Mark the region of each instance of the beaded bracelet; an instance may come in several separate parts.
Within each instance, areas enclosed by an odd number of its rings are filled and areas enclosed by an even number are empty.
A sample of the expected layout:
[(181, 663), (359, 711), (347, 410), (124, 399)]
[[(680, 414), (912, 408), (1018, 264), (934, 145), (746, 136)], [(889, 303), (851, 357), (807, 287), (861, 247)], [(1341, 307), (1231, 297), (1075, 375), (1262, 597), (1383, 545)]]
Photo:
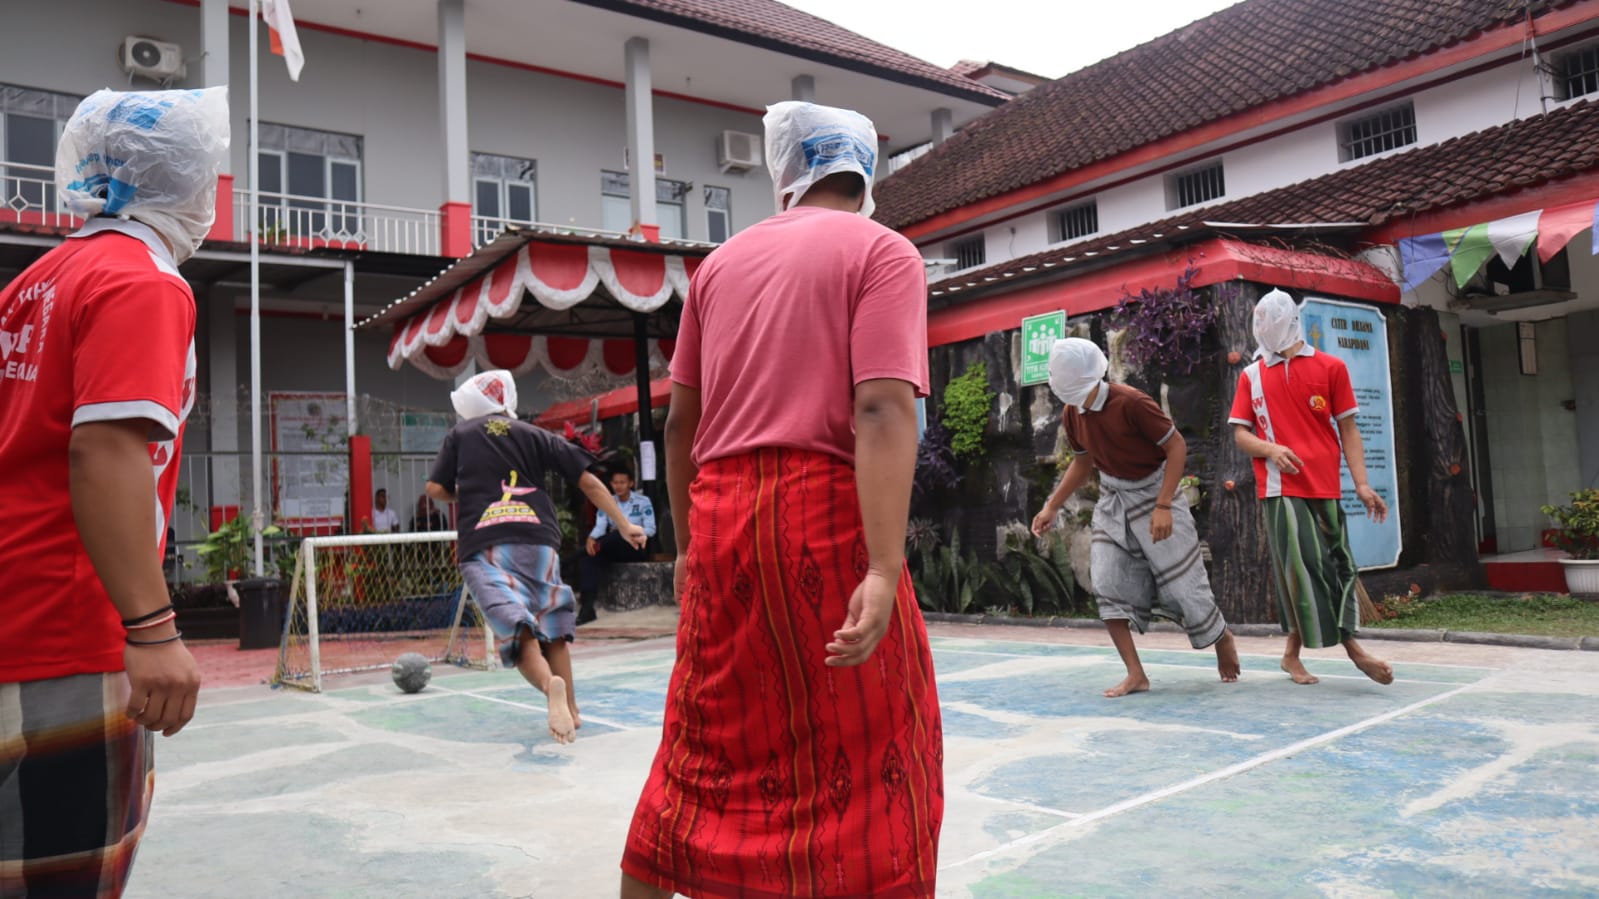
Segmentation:
[(143, 623), (125, 626), (125, 630), (130, 631), (140, 630), (154, 628), (172, 621), (178, 617), (176, 611), (169, 611), (157, 619)]
[(122, 624), (125, 628), (132, 627), (139, 625), (163, 614), (174, 610), (174, 606), (171, 603), (161, 608), (141, 616), (135, 618), (122, 620)]
[(1172, 511), (1173, 506), (1169, 504), (1164, 504), (1156, 503), (1155, 508), (1159, 510)]
[(178, 631), (172, 636), (158, 640), (148, 641), (138, 641), (126, 638), (125, 643), (132, 646), (156, 646), (177, 641), (182, 638), (182, 632)]

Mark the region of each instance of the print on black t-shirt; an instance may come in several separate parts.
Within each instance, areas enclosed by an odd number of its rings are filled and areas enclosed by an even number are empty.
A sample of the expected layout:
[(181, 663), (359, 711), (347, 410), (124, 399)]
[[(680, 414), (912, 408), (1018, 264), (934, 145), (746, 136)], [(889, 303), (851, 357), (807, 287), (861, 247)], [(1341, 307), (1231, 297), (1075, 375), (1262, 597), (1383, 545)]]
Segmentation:
[(493, 545), (517, 543), (559, 547), (562, 539), (554, 504), (544, 488), (547, 473), (553, 473), (575, 483), (595, 461), (585, 450), (533, 425), (496, 415), (461, 421), (448, 433), (428, 478), (456, 494), (459, 512), (459, 537), (458, 558), (463, 561)]

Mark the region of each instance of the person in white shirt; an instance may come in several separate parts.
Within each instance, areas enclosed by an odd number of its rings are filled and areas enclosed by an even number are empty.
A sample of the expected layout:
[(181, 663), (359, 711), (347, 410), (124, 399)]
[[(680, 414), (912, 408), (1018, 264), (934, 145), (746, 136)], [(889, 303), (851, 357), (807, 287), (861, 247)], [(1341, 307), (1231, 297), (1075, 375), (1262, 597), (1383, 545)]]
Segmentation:
[[(586, 555), (582, 560), (580, 609), (575, 623), (581, 625), (597, 619), (596, 599), (601, 571), (606, 564), (644, 561), (647, 557), (645, 550), (631, 545), (617, 531), (605, 512), (597, 512), (595, 525), (586, 541)], [(610, 476), (610, 487), (620, 509), (631, 523), (640, 526), (648, 537), (654, 538), (657, 529), (653, 505), (648, 497), (634, 491), (634, 479), (628, 470), (616, 470)]]
[(386, 489), (378, 489), (374, 496), (374, 507), (371, 518), (372, 530), (377, 533), (398, 533), (400, 521), (398, 513), (388, 506)]

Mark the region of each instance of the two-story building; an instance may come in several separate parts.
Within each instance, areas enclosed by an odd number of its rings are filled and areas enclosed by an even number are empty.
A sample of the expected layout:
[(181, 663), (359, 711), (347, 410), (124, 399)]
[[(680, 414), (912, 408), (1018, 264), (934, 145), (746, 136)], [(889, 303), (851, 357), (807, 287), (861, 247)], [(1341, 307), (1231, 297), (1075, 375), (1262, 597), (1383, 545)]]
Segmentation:
[[(961, 130), (878, 186), (878, 218), (915, 240), (933, 266), (930, 329), (943, 375), (984, 350), (1013, 370), (1020, 355), (1021, 318), (1060, 309), (1105, 332), (1108, 309), (1143, 290), (1206, 289), (1237, 283), (1244, 304), (1270, 285), (1378, 311), (1388, 325), (1396, 476), (1405, 532), (1395, 580), (1477, 582), (1476, 556), (1530, 551), (1536, 563), (1546, 521), (1539, 508), (1599, 479), (1599, 268), (1590, 249), (1599, 173), (1592, 137), (1599, 117), (1599, 3), (1564, 2), (1430, 4), (1413, 0), (1248, 0), (1032, 91)], [(1192, 441), (1205, 446), (1211, 518), (1249, 519), (1251, 510), (1232, 501), (1252, 483), (1247, 467), (1225, 444), (1225, 404), (1253, 342), (1224, 316), (1207, 348), (1219, 362), (1199, 377), (1209, 389), (1194, 400)], [(997, 425), (1022, 430), (1044, 456), (1059, 409), (1043, 387), (1024, 387), (1008, 375), (997, 383), (1001, 406), (1022, 410)], [(1529, 569), (1489, 568), (1489, 579), (1507, 587), (1560, 588), (1558, 570), (1546, 564)], [(1251, 534), (1227, 539), (1228, 559), (1212, 534), (1218, 567), (1255, 565), (1263, 560)], [(1019, 479), (1006, 495), (1028, 497), (990, 515), (1023, 520), (1038, 497)]]
[[(92, 90), (229, 85), (233, 140), (211, 239), (183, 269), (197, 293), (201, 400), (190, 424), (183, 485), (193, 514), (179, 517), (180, 543), (196, 538), (234, 507), (250, 507), (252, 325), (248, 257), (251, 161), (259, 168), (261, 266), (259, 352), (269, 518), (339, 518), (346, 503), (340, 462), (346, 433), (357, 429), (373, 438), (375, 481), (408, 520), (440, 428), (448, 424), (448, 383), (410, 364), (391, 369), (387, 328), (353, 329), (513, 225), (610, 246), (645, 236), (701, 252), (773, 211), (772, 188), (763, 166), (761, 117), (767, 103), (796, 98), (856, 108), (877, 122), (884, 157), (944, 137), (1009, 98), (1007, 94), (771, 0), (732, 4), (703, 0), (303, 0), (293, 5), (306, 65), (296, 82), (259, 32), (259, 145), (249, 144), (249, 20), (245, 4), (214, 0), (12, 0), (0, 12), (0, 280), (21, 269), (76, 226), (57, 206), (52, 173), (56, 137), (79, 100)], [(533, 365), (522, 379), (525, 410), (632, 381), (604, 366)]]

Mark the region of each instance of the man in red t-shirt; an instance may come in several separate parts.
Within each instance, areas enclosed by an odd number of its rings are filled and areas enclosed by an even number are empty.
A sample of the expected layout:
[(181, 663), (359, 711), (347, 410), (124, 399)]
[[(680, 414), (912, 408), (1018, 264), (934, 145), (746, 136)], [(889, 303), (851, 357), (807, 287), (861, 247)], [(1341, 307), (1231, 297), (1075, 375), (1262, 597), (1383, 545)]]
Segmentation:
[(150, 732), (176, 733), (193, 717), (200, 677), (176, 627), (161, 564), (176, 485), (183, 424), (195, 397), (194, 298), (176, 266), (194, 252), (214, 214), (216, 173), (227, 144), (226, 89), (211, 90), (120, 94), (101, 90), (84, 101), (64, 129), (56, 166), (59, 194), (87, 224), (0, 290), (0, 492), (19, 527), (0, 529), (0, 769), (0, 818), (20, 828), (0, 844), (0, 895), (120, 896), (147, 817), (153, 773)]
[(1298, 307), (1287, 293), (1273, 289), (1255, 308), (1253, 328), (1258, 347), (1256, 360), (1241, 373), (1230, 415), (1238, 448), (1253, 457), (1258, 495), (1263, 504), (1281, 624), (1288, 637), (1281, 666), (1299, 685), (1317, 682), (1300, 661), (1300, 647), (1321, 648), (1341, 643), (1358, 669), (1380, 684), (1393, 682), (1390, 665), (1366, 652), (1353, 638), (1360, 622), (1356, 580), (1358, 573), (1347, 539), (1345, 517), (1341, 507), (1340, 455), (1347, 459), (1358, 496), (1373, 521), (1382, 522), (1388, 513), (1385, 501), (1368, 485), (1362, 440), (1355, 417), (1358, 409), (1345, 364), (1336, 357), (1315, 351), (1303, 341)]

